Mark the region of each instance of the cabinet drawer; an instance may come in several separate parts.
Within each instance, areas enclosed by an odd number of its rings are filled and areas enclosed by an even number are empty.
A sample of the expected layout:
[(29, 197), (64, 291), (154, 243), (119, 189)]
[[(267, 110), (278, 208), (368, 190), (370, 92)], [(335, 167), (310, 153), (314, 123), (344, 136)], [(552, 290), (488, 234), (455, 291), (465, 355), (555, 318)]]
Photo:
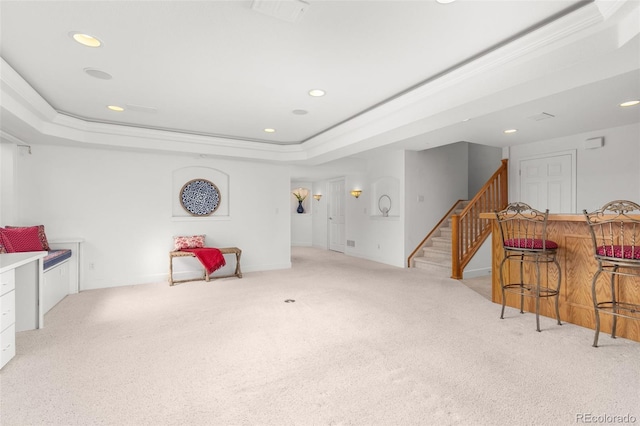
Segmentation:
[(11, 270), (7, 271), (0, 274), (0, 296), (10, 291), (14, 290), (15, 286), (15, 270)]
[(0, 369), (10, 360), (15, 356), (15, 325), (12, 325), (9, 327), (0, 334)]
[(0, 296), (0, 332), (5, 330), (6, 328), (15, 323), (15, 291), (12, 291)]

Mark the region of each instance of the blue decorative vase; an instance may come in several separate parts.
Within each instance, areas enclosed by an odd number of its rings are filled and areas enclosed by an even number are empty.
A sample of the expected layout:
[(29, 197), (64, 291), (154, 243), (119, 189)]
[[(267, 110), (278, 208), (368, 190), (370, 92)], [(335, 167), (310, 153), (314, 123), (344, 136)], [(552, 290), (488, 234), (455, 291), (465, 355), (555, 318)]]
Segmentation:
[(297, 208), (297, 213), (304, 213), (304, 209), (302, 205), (302, 201), (299, 201), (299, 204)]

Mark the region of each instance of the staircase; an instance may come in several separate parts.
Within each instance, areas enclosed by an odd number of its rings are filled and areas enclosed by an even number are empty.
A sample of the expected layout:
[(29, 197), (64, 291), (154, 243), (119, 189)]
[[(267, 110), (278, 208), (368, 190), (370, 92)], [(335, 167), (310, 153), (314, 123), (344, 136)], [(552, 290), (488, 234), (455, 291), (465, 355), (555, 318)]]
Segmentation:
[(447, 271), (455, 279), (462, 279), (464, 268), (488, 236), (491, 229), (489, 220), (480, 218), (481, 213), (501, 210), (507, 205), (508, 191), (507, 160), (503, 159), (500, 167), (479, 191), (473, 199), (469, 201), (459, 200), (444, 216), (440, 221), (408, 257), (408, 267), (430, 269), (435, 272)]
[(451, 216), (462, 212), (468, 201), (464, 200), (459, 200), (427, 238), (424, 241), (421, 248), (412, 259), (411, 267), (430, 270), (434, 272), (442, 272), (446, 274), (451, 274), (452, 256), (452, 239)]

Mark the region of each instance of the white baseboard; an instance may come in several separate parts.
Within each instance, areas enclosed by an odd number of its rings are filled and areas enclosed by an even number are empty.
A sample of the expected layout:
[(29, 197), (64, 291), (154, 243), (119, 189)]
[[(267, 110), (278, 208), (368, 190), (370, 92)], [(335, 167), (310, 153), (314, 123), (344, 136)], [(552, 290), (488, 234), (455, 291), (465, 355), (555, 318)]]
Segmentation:
[(310, 242), (291, 242), (291, 246), (294, 247), (312, 247), (312, 243)]
[(467, 279), (485, 276), (491, 276), (492, 271), (491, 268), (477, 268), (479, 269), (467, 270), (465, 269), (463, 272), (463, 279)]
[[(148, 274), (132, 277), (124, 277), (115, 281), (111, 277), (109, 280), (101, 278), (89, 281), (83, 282), (83, 286), (82, 290), (89, 290), (144, 284), (163, 282), (168, 282), (168, 275), (167, 271)], [(290, 269), (292, 265), (290, 261), (285, 263), (253, 265), (247, 265), (241, 264), (241, 270), (243, 274), (254, 272), (273, 270)], [(186, 270), (174, 271), (173, 276), (175, 280), (198, 278), (203, 276), (203, 270), (200, 266)], [(232, 274), (235, 268), (235, 261), (228, 263), (225, 267), (210, 276), (215, 279), (217, 275), (225, 275)]]

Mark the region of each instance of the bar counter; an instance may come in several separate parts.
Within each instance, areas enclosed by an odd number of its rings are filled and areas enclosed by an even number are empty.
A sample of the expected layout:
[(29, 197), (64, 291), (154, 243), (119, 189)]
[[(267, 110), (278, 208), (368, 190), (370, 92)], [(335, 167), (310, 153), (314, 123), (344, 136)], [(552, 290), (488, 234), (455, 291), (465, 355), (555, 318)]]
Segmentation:
[[(595, 330), (595, 318), (591, 286), (592, 278), (597, 269), (597, 262), (594, 258), (593, 245), (585, 217), (581, 214), (549, 214), (547, 226), (547, 238), (556, 242), (559, 246), (557, 257), (561, 268), (561, 288), (559, 302), (561, 321), (575, 324)], [(502, 304), (502, 297), (500, 283), (499, 267), (504, 255), (500, 233), (495, 213), (483, 213), (479, 216), (483, 219), (492, 219), (492, 302)], [(640, 303), (640, 278), (632, 277), (623, 277), (618, 298), (636, 304)], [(640, 342), (640, 321), (618, 317), (616, 336)], [(598, 279), (597, 292), (599, 300), (605, 300), (610, 293), (609, 286), (610, 274), (602, 273)], [(601, 312), (601, 343), (606, 345), (607, 333), (611, 333), (612, 316)], [(540, 303), (540, 315), (555, 318), (553, 298), (541, 298)], [(558, 280), (555, 265), (548, 266), (543, 264), (540, 269), (542, 286), (548, 280)], [(506, 282), (518, 282), (519, 270), (514, 262), (507, 262), (504, 268)], [(507, 306), (519, 308), (519, 295), (507, 294)], [(534, 268), (530, 265), (525, 265), (525, 282), (534, 282)], [(525, 312), (535, 312), (535, 298), (525, 298)], [(532, 330), (535, 330), (535, 318), (532, 318)], [(498, 318), (500, 311), (495, 311)]]

